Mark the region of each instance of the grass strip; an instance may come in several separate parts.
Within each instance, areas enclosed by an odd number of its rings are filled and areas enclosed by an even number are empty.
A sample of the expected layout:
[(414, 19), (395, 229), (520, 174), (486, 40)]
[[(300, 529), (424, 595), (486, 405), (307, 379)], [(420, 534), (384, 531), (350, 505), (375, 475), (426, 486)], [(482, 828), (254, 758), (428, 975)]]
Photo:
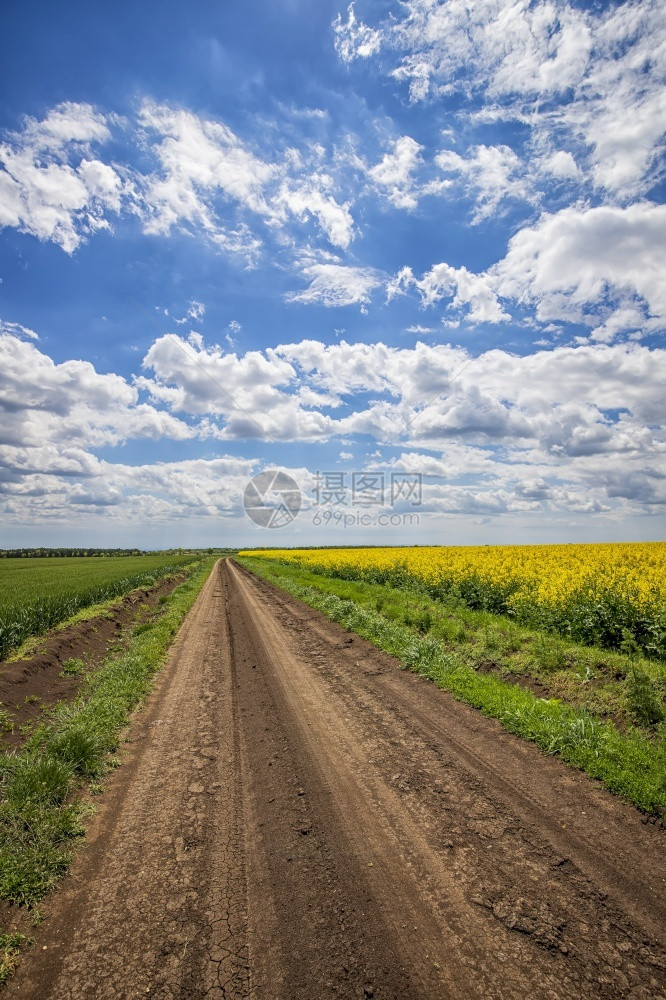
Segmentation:
[[(560, 699), (537, 697), (532, 691), (491, 674), (479, 673), (465, 661), (464, 655), (431, 635), (422, 635), (412, 627), (397, 622), (349, 597), (341, 597), (333, 593), (335, 581), (267, 560), (242, 557), (238, 562), (372, 643), (399, 660), (402, 666), (426, 677), (487, 716), (497, 719), (507, 730), (536, 743), (545, 753), (554, 754), (598, 779), (611, 791), (627, 799), (644, 812), (660, 815), (666, 813), (666, 737), (656, 740), (640, 728), (630, 727), (624, 732), (586, 710), (563, 703)], [(367, 585), (355, 583), (359, 596)], [(354, 589), (348, 584), (347, 594)]]
[[(119, 763), (115, 755), (132, 710), (145, 698), (180, 626), (206, 580), (217, 557), (211, 556), (197, 563), (186, 580), (173, 590), (148, 623), (135, 631), (125, 651), (109, 657), (97, 671), (88, 676), (84, 690), (74, 703), (58, 705), (20, 751), (0, 756), (0, 785), (3, 795), (0, 804), (0, 900), (31, 907), (50, 890), (71, 862), (73, 839), (84, 832), (83, 821), (90, 808), (81, 802), (79, 793)], [(18, 945), (15, 935), (3, 935), (8, 949)]]

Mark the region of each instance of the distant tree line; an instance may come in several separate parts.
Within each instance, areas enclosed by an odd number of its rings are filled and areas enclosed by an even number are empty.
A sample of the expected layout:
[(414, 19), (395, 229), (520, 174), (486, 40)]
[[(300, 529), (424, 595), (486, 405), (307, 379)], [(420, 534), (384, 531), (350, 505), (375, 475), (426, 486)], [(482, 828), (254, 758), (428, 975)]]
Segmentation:
[(181, 548), (174, 548), (163, 550), (141, 550), (137, 548), (95, 548), (85, 547), (27, 548), (0, 549), (0, 558), (33, 558), (56, 557), (93, 557), (116, 556), (138, 556), (155, 554), (155, 551), (168, 555), (177, 555), (188, 554), (199, 555), (238, 551), (231, 549), (224, 549), (219, 547), (195, 549)]
[[(57, 548), (34, 548), (0, 549), (0, 558), (81, 557), (126, 556), (138, 556), (151, 554), (149, 552), (135, 548), (89, 548), (59, 547)], [(165, 550), (165, 554), (181, 553), (190, 550), (176, 549)]]

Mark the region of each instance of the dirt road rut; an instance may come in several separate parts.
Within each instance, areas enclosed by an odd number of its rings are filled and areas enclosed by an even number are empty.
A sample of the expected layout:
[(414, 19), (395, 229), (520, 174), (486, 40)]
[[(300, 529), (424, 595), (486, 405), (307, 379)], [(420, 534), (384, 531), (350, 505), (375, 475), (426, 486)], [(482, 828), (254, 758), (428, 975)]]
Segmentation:
[(269, 1000), (467, 998), (652, 998), (666, 996), (666, 869), (663, 832), (578, 773), (571, 771), (410, 673), (369, 645), (226, 560), (217, 565), (186, 622), (146, 709), (132, 726), (126, 763), (110, 779), (89, 837), (7, 993), (12, 998), (265, 998)]

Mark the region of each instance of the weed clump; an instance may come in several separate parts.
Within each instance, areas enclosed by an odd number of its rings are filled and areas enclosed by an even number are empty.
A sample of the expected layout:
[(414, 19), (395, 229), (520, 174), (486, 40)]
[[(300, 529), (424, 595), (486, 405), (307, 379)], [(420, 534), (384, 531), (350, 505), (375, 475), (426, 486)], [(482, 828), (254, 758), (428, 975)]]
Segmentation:
[(18, 957), (19, 949), (21, 944), (24, 940), (24, 935), (17, 933), (0, 933), (0, 986), (4, 985), (12, 974), (14, 970)]
[(628, 710), (638, 724), (649, 726), (661, 722), (665, 717), (665, 712), (657, 696), (651, 679), (643, 669), (634, 664), (627, 679), (627, 685), (626, 698)]
[(63, 663), (63, 668), (61, 674), (63, 676), (81, 676), (85, 671), (85, 664), (83, 660), (75, 658), (70, 658)]

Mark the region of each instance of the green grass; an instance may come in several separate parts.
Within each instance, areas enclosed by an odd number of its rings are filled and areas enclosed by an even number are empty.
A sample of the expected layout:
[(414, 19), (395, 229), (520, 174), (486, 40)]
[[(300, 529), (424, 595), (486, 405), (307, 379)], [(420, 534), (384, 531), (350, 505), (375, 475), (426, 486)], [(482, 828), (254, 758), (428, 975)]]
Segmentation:
[(192, 553), (176, 554), (150, 553), (137, 556), (38, 558), (8, 558), (0, 560), (0, 660), (31, 636), (39, 635), (90, 605), (117, 597), (139, 587), (151, 587), (159, 579), (192, 562)]
[(18, 958), (20, 946), (25, 939), (23, 934), (16, 933), (0, 933), (0, 986), (4, 985), (13, 973)]
[(70, 658), (63, 663), (63, 668), (61, 672), (61, 676), (81, 676), (85, 671), (85, 665), (84, 661), (78, 658)]
[[(404, 668), (414, 670), (516, 733), (602, 781), (612, 791), (649, 813), (666, 813), (666, 723), (658, 721), (655, 706), (663, 706), (666, 683), (665, 665), (640, 657), (635, 650), (625, 654), (572, 643), (543, 631), (525, 628), (508, 619), (485, 611), (470, 610), (460, 599), (434, 600), (417, 589), (330, 578), (286, 564), (244, 557), (237, 561), (398, 658)], [(640, 671), (638, 687), (633, 679), (636, 670)]]
[(36, 728), (20, 751), (0, 755), (0, 785), (3, 794), (0, 804), (0, 900), (32, 906), (48, 892), (69, 865), (74, 839), (83, 833), (83, 820), (88, 810), (80, 801), (79, 791), (89, 785), (96, 789), (101, 778), (118, 762), (114, 756), (131, 712), (150, 690), (153, 676), (165, 660), (167, 650), (211, 570), (215, 556), (200, 561), (186, 581), (176, 588), (145, 631), (133, 636), (121, 653), (111, 655), (99, 669), (87, 675), (78, 698), (73, 703), (56, 706), (47, 720)]

